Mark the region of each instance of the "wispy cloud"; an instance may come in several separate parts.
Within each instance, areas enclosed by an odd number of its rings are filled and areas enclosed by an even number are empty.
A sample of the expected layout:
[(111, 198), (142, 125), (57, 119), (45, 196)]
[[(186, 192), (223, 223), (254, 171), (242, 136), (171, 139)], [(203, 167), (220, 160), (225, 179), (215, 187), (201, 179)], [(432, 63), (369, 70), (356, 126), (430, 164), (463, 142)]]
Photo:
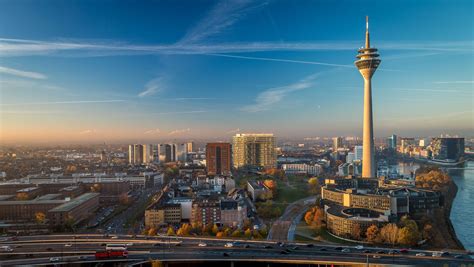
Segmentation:
[(158, 128), (154, 129), (153, 129), (145, 131), (144, 134), (148, 135), (157, 134), (161, 133), (161, 130)]
[(237, 55), (219, 54), (205, 54), (207, 55), (224, 57), (242, 59), (256, 60), (267, 61), (281, 62), (292, 63), (306, 64), (315, 65), (334, 66), (338, 67), (355, 68), (355, 66), (354, 65), (342, 64), (337, 64), (321, 62), (309, 61), (294, 60), (275, 58), (260, 57), (242, 56)]
[(237, 129), (230, 130), (225, 133), (227, 134), (232, 134), (240, 132), (242, 130), (239, 128), (235, 128)]
[(465, 81), (439, 81), (433, 82), (436, 84), (473, 84), (474, 82), (473, 80), (467, 80)]
[(162, 77), (156, 78), (150, 81), (145, 85), (145, 89), (137, 95), (140, 97), (150, 96), (155, 94), (158, 92), (163, 90), (164, 89), (164, 85), (163, 78)]
[(54, 111), (36, 110), (0, 110), (0, 114), (3, 115), (46, 115), (57, 114), (62, 113), (58, 111)]
[(16, 106), (35, 105), (50, 105), (69, 104), (86, 104), (105, 103), (109, 103), (124, 102), (124, 100), (84, 100), (80, 101), (61, 101), (43, 102), (39, 102), (19, 103), (1, 103), (0, 106)]
[[(64, 41), (52, 42), (32, 40), (24, 40), (0, 38), (0, 56), (4, 57), (13, 56), (46, 55), (82, 57), (105, 56), (132, 55), (161, 54), (218, 54), (274, 51), (353, 51), (361, 45), (361, 41), (318, 41), (296, 42), (259, 42), (237, 43), (208, 43), (194, 44), (186, 43), (147, 45), (139, 45), (120, 42), (95, 43), (79, 41)], [(474, 41), (461, 41), (457, 42), (379, 42), (375, 45), (381, 50), (399, 51), (452, 52), (473, 53)]]
[(268, 89), (260, 93), (256, 98), (254, 104), (248, 105), (241, 108), (240, 110), (246, 112), (258, 112), (268, 110), (275, 104), (279, 102), (285, 98), (289, 94), (293, 92), (300, 91), (309, 88), (314, 85), (314, 81), (321, 73), (317, 73), (308, 76), (294, 83), (285, 86), (273, 88)]
[(43, 74), (35, 72), (25, 71), (11, 68), (3, 67), (5, 66), (0, 66), (0, 73), (16, 76), (24, 78), (37, 79), (46, 79), (47, 77)]
[(224, 31), (251, 12), (266, 5), (268, 1), (238, 0), (231, 0), (229, 1), (221, 1), (216, 4), (196, 25), (192, 27), (176, 45), (179, 46), (186, 44), (192, 44), (200, 42), (212, 36), (220, 33)]
[(192, 130), (189, 128), (185, 128), (187, 129), (177, 129), (170, 132), (169, 135), (178, 135), (190, 132)]
[(211, 112), (208, 110), (194, 110), (190, 111), (183, 111), (169, 112), (165, 112), (151, 113), (149, 114), (158, 115), (163, 115), (180, 114), (191, 114), (200, 113), (204, 113)]
[(80, 131), (79, 134), (82, 135), (87, 135), (94, 134), (98, 132), (96, 129), (85, 129), (87, 130)]

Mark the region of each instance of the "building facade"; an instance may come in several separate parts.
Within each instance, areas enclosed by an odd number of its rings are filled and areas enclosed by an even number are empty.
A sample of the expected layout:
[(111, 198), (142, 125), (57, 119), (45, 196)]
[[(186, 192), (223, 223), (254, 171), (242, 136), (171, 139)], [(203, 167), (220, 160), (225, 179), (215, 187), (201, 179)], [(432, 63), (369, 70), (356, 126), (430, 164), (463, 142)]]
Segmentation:
[(232, 149), (230, 143), (208, 143), (206, 146), (206, 167), (208, 175), (231, 175), (231, 161)]
[(275, 168), (276, 166), (275, 138), (272, 134), (238, 134), (233, 137), (233, 163), (235, 168), (238, 168), (246, 166), (260, 167), (267, 168)]

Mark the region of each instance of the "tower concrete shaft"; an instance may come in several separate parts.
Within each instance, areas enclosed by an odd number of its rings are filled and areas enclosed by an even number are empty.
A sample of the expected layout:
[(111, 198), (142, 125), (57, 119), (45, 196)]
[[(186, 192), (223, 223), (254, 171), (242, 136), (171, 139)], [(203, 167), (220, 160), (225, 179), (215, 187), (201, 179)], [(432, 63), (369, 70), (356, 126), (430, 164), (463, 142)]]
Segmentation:
[(368, 22), (368, 16), (366, 19), (366, 34), (365, 47), (358, 50), (359, 54), (357, 56), (358, 60), (355, 63), (364, 80), (364, 100), (363, 137), (362, 178), (372, 178), (376, 176), (375, 171), (374, 148), (373, 119), (371, 85), (371, 79), (381, 61), (382, 60), (378, 59), (379, 55), (376, 48), (370, 48), (370, 40)]

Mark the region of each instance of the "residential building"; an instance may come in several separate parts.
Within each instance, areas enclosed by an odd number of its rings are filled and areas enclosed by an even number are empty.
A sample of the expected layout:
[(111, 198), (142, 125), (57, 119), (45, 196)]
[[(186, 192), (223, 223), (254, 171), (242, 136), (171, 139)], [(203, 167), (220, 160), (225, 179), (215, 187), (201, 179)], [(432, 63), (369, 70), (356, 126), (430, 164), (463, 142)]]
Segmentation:
[(232, 149), (230, 143), (208, 143), (206, 146), (206, 168), (208, 175), (231, 175), (231, 161)]
[(321, 173), (322, 172), (322, 168), (320, 165), (316, 164), (312, 165), (304, 163), (300, 164), (282, 164), (282, 168), (285, 172), (287, 174), (300, 174), (317, 175)]
[(194, 200), (192, 206), (191, 223), (197, 223), (203, 225), (220, 223), (221, 219), (220, 202), (217, 200), (206, 198), (208, 199), (200, 199)]
[(332, 149), (334, 150), (332, 151), (337, 151), (338, 149), (343, 147), (342, 138), (343, 137), (334, 137), (332, 138), (333, 144)]
[(267, 168), (276, 168), (276, 158), (277, 156), (275, 150), (275, 137), (271, 134), (236, 134), (233, 138), (233, 163), (235, 168), (238, 168), (246, 166), (260, 167)]

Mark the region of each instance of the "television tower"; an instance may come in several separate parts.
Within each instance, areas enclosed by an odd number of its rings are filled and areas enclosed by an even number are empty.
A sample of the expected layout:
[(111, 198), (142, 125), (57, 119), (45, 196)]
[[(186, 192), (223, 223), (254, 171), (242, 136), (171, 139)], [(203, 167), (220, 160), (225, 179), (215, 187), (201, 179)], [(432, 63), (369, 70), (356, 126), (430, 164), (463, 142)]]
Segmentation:
[(374, 142), (373, 127), (373, 121), (371, 85), (371, 79), (381, 61), (378, 57), (379, 55), (376, 48), (371, 48), (370, 45), (369, 29), (368, 16), (366, 18), (366, 34), (365, 47), (360, 48), (358, 51), (359, 55), (355, 56), (359, 59), (354, 63), (363, 77), (364, 81), (364, 107), (363, 130), (363, 136), (362, 177), (365, 178), (375, 178)]

